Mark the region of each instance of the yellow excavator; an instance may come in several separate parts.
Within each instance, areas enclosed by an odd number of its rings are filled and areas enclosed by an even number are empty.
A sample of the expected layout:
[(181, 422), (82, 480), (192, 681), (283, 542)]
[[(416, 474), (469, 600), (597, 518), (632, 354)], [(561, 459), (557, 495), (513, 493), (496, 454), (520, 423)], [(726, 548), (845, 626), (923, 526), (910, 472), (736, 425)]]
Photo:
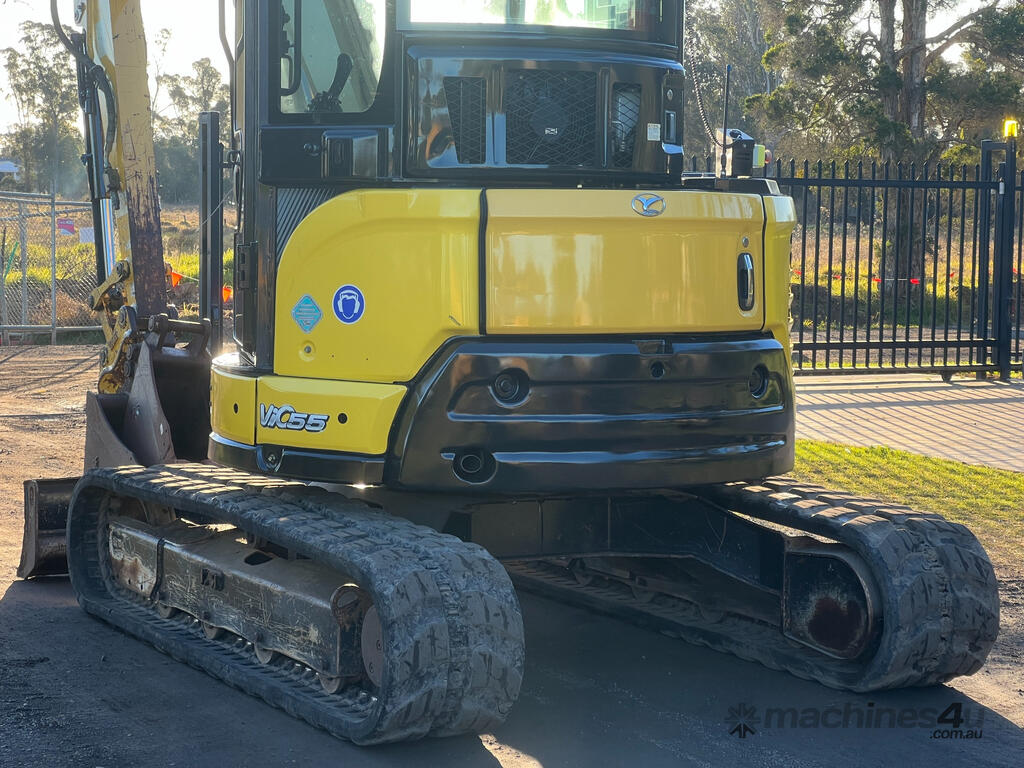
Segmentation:
[[(788, 309), (793, 204), (770, 179), (754, 176), (752, 140), (724, 129), (721, 173), (690, 175), (681, 167), (684, 104), (683, 3), (649, 0), (235, 0), (231, 34), (221, 0), (221, 35), (231, 72), (230, 147), (220, 145), (218, 115), (204, 114), (200, 123), (203, 241), (199, 320), (179, 318), (167, 299), (140, 0), (77, 0), (77, 33), (64, 33), (52, 0), (56, 27), (77, 63), (96, 231), (97, 288), (91, 298), (107, 336), (96, 392), (88, 393), (85, 469), (80, 480), (27, 482), (22, 577), (67, 571), (82, 608), (139, 639), (338, 736), (363, 744), (488, 730), (504, 719), (519, 694), (526, 650), (516, 586), (607, 613), (834, 687), (856, 691), (936, 684), (980, 669), (998, 633), (998, 599), (992, 566), (973, 534), (939, 516), (779, 478), (794, 465), (794, 409)], [(225, 311), (221, 291), (225, 171), (238, 200), (231, 313)]]

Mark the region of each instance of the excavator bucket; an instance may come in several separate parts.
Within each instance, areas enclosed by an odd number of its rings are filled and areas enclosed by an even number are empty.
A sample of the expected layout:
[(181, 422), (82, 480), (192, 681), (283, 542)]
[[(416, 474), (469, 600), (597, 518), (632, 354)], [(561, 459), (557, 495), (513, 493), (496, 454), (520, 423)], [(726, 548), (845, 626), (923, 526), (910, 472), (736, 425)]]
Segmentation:
[(69, 506), (73, 490), (79, 478), (58, 479), (37, 479), (24, 481), (25, 523), (22, 552), (17, 574), (21, 578), (67, 574), (65, 531)]

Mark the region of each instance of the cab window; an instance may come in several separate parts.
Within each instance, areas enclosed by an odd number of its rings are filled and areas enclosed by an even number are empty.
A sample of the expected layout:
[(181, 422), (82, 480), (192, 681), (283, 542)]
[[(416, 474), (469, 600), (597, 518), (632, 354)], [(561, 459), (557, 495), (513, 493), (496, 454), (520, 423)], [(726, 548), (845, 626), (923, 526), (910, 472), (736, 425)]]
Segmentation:
[(380, 86), (387, 26), (387, 0), (282, 0), (279, 13), (278, 52), (280, 63), (280, 111), (284, 114), (338, 114), (367, 112), (374, 102)]

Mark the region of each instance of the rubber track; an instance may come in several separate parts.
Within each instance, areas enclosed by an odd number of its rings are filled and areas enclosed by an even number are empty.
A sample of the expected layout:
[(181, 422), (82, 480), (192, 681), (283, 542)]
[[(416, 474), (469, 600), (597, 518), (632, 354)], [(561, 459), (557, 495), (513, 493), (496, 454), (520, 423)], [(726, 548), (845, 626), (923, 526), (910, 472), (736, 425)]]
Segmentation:
[(834, 687), (861, 692), (900, 687), (933, 685), (976, 672), (982, 666), (998, 634), (999, 606), (996, 576), (984, 550), (968, 528), (906, 507), (799, 483), (787, 478), (772, 478), (759, 484), (734, 483), (700, 489), (699, 496), (726, 509), (840, 542), (859, 554), (871, 569), (882, 599), (882, 625), (877, 643), (864, 661), (835, 660), (784, 637), (778, 628), (733, 615), (715, 615), (693, 603), (662, 594), (647, 602), (636, 601), (627, 585), (611, 581), (582, 587), (565, 570), (546, 563), (510, 566), (516, 585), (660, 629), (672, 635)]
[[(177, 658), (337, 736), (363, 745), (488, 730), (503, 720), (519, 694), (525, 657), (522, 618), (516, 594), (503, 567), (480, 547), (388, 515), (365, 504), (303, 484), (260, 477), (207, 465), (180, 465), (89, 470), (75, 489), (69, 517), (68, 544), (72, 583), (83, 608)], [(351, 687), (331, 696), (322, 691), (312, 672), (285, 658), (265, 667), (256, 663), (245, 640), (209, 641), (197, 630), (198, 622), (159, 618), (153, 610), (109, 583), (101, 557), (104, 497), (111, 493), (175, 508), (181, 513), (230, 524), (347, 574), (371, 594), (384, 626), (385, 666), (381, 688), (374, 695)]]

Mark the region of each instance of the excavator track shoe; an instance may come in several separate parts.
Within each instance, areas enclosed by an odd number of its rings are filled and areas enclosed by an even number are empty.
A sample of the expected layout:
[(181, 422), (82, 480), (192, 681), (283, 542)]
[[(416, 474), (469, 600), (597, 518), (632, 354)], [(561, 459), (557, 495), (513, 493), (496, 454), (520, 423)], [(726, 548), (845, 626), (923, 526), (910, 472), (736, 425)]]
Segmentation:
[[(999, 595), (993, 567), (982, 546), (965, 526), (949, 522), (939, 515), (917, 512), (908, 507), (835, 491), (783, 477), (750, 484), (741, 482), (705, 487), (692, 491), (700, 500), (797, 534), (809, 535), (849, 549), (855, 561), (866, 565), (865, 579), (875, 586), (864, 593), (877, 616), (873, 631), (851, 635), (851, 647), (828, 652), (808, 646), (794, 630), (792, 612), (785, 607), (777, 622), (762, 621), (741, 611), (721, 610), (721, 604), (702, 604), (699, 592), (684, 596), (678, 593), (636, 594), (636, 587), (627, 580), (593, 575), (600, 572), (588, 564), (541, 561), (508, 564), (514, 582), (521, 588), (605, 613), (699, 644), (836, 688), (860, 692), (939, 684), (981, 669), (999, 630)], [(803, 589), (812, 594), (822, 583), (819, 573), (802, 565)]]
[[(337, 736), (363, 745), (490, 730), (504, 719), (519, 694), (525, 657), (522, 618), (517, 598), (505, 569), (482, 548), (386, 514), (364, 503), (299, 483), (259, 477), (207, 465), (180, 464), (164, 466), (89, 470), (74, 490), (68, 524), (68, 559), (73, 589), (85, 610), (165, 652)], [(191, 614), (217, 602), (187, 602), (180, 588), (175, 593), (173, 567), (186, 574), (198, 556), (168, 539), (146, 551), (147, 531), (170, 530), (165, 512), (155, 524), (142, 519), (125, 526), (121, 510), (173, 510), (179, 522), (221, 530), (235, 527), (239, 546), (251, 540), (283, 555), (276, 568), (335, 570), (340, 585), (335, 597), (327, 601), (327, 616), (344, 623), (346, 607), (363, 594), (372, 606), (359, 617), (374, 622), (352, 646), (370, 646), (359, 675), (340, 674), (336, 667), (318, 669), (281, 651), (271, 630), (252, 632), (252, 616)], [(241, 572), (209, 562), (195, 588), (230, 591), (231, 581)], [(156, 561), (133, 553), (157, 552)]]

